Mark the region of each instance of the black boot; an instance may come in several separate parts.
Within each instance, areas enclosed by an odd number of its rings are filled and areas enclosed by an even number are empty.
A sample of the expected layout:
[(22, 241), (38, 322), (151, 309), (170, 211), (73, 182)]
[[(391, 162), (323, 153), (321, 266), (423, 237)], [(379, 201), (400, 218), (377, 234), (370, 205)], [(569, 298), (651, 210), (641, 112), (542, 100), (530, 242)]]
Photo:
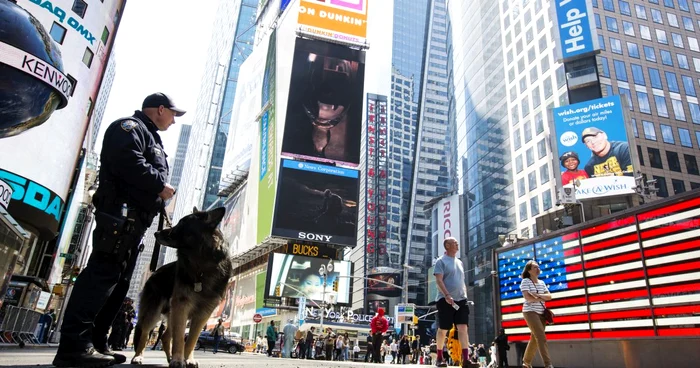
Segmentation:
[(90, 347), (84, 350), (73, 352), (63, 352), (59, 349), (52, 363), (55, 367), (71, 367), (94, 368), (110, 366), (115, 364), (115, 358), (111, 356), (101, 354), (92, 347)]
[(116, 353), (110, 349), (108, 345), (106, 340), (102, 341), (93, 341), (94, 346), (96, 351), (103, 355), (112, 357), (114, 360), (114, 364), (123, 364), (126, 360), (126, 356), (121, 354)]

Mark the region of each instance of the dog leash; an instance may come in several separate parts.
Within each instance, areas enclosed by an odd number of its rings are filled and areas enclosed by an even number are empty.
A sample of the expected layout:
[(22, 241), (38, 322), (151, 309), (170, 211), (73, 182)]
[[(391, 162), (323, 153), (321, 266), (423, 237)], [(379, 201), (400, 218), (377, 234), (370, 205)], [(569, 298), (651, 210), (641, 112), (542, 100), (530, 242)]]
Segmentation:
[[(149, 267), (150, 271), (154, 273), (157, 268), (159, 259), (161, 244), (156, 237), (155, 241), (152, 255)], [(157, 230), (162, 231), (164, 226), (164, 222), (167, 224), (168, 228), (172, 228), (171, 222), (165, 210), (165, 206), (162, 206), (159, 211), (160, 216), (159, 217), (158, 227)]]

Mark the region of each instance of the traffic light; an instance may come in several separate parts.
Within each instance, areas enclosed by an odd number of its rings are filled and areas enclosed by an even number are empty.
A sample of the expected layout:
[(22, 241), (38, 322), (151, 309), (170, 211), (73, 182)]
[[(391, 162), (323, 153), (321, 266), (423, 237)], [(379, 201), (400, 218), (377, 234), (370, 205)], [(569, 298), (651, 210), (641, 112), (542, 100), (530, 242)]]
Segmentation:
[(71, 283), (75, 283), (79, 275), (81, 270), (80, 267), (76, 266), (74, 267), (73, 267), (71, 272), (70, 281)]
[(418, 317), (414, 315), (413, 318), (413, 325), (418, 325)]
[(339, 289), (339, 281), (337, 277), (333, 282), (333, 290), (337, 292)]
[(275, 288), (275, 295), (276, 297), (280, 297), (281, 295), (281, 290), (280, 285), (277, 285)]

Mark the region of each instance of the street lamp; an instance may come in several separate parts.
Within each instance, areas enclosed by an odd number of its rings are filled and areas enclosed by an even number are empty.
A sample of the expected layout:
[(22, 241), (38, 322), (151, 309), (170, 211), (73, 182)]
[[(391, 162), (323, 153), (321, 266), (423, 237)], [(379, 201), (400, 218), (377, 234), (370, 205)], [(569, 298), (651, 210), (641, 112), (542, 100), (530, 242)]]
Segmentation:
[(330, 260), (327, 265), (322, 265), (319, 269), (319, 275), (321, 276), (322, 280), (323, 289), (322, 294), (322, 304), (320, 320), (320, 324), (321, 332), (323, 332), (324, 315), (326, 303), (325, 297), (327, 284), (326, 279), (328, 274), (333, 272), (334, 267), (333, 262), (334, 261)]

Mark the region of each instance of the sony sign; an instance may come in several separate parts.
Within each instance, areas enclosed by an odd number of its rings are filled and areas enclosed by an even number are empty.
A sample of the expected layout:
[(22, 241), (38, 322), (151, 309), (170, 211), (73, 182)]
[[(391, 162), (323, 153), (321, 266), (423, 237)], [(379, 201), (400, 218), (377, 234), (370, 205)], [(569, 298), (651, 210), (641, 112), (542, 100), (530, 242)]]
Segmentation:
[[(445, 239), (451, 237), (455, 238), (461, 244), (460, 199), (460, 195), (454, 195), (441, 199), (434, 208), (437, 208), (437, 232), (438, 240), (436, 245), (438, 251), (441, 249)], [(441, 251), (434, 254), (441, 254)]]
[(599, 49), (597, 40), (597, 36), (593, 22), (593, 13), (588, 0), (555, 0), (551, 2), (552, 10), (552, 15), (557, 30), (556, 34), (558, 60), (563, 61), (572, 60), (593, 53)]
[(307, 232), (299, 232), (298, 234), (298, 238), (301, 239), (313, 241), (317, 241), (321, 242), (330, 243), (333, 236), (329, 235), (320, 234), (316, 234)]

